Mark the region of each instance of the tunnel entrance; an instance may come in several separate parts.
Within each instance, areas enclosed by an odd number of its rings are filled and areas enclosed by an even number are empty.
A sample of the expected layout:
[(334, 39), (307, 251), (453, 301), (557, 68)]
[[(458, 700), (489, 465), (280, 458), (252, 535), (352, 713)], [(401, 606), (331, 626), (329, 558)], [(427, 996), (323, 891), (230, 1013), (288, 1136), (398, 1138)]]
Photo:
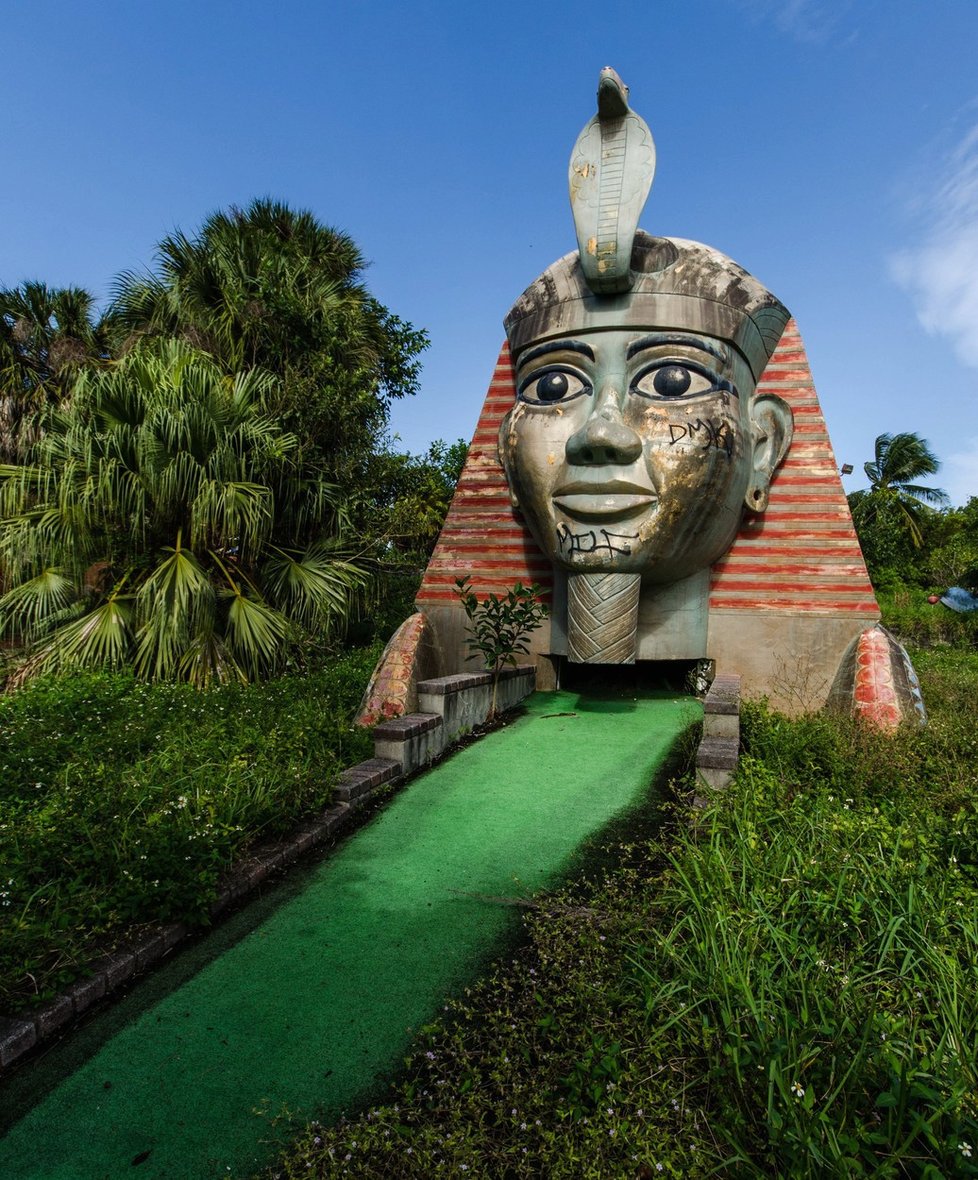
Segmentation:
[(560, 689), (584, 692), (633, 692), (659, 690), (697, 695), (705, 693), (715, 674), (714, 662), (706, 659), (688, 660), (637, 661), (633, 664), (589, 664), (573, 663), (561, 656), (558, 672)]

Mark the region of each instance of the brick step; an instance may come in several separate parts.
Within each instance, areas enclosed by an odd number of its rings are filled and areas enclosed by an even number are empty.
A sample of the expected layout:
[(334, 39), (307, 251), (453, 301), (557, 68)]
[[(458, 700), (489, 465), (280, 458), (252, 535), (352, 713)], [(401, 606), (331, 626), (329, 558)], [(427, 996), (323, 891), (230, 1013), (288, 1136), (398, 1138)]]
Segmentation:
[[(739, 725), (741, 678), (738, 674), (725, 673), (716, 675), (704, 701), (703, 735), (696, 755), (696, 778), (698, 787), (712, 791), (725, 788), (731, 780), (738, 764), (739, 752)], [(703, 807), (707, 801), (703, 796), (697, 795), (693, 802), (694, 807)]]

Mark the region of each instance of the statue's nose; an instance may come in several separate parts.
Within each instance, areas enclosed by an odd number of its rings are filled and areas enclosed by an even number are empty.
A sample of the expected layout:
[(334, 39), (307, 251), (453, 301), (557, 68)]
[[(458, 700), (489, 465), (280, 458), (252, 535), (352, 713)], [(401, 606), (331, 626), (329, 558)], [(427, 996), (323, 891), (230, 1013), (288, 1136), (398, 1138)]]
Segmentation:
[(626, 465), (635, 461), (642, 453), (642, 441), (639, 435), (624, 423), (621, 413), (618, 390), (613, 383), (607, 383), (597, 394), (591, 414), (583, 427), (568, 439), (566, 446), (567, 459), (573, 464), (596, 465)]

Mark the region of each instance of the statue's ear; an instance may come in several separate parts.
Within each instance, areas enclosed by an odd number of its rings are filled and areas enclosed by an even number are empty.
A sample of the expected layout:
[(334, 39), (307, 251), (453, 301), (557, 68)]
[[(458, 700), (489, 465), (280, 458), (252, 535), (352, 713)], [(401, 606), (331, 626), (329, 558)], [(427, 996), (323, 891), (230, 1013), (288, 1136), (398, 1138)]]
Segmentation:
[(793, 419), (791, 409), (782, 398), (768, 393), (753, 397), (750, 407), (752, 458), (751, 476), (745, 499), (746, 507), (752, 512), (763, 512), (768, 505), (770, 483), (775, 471), (787, 452), (793, 436)]

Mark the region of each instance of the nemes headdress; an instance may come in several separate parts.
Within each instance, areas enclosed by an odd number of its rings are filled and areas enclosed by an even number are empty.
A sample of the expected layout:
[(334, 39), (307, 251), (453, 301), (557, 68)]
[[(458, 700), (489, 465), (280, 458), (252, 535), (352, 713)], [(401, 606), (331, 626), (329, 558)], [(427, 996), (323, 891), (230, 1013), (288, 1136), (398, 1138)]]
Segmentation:
[(598, 111), (581, 132), (571, 157), (568, 180), (579, 248), (551, 265), (521, 295), (505, 318), (505, 330), (514, 356), (528, 344), (577, 332), (604, 328), (677, 329), (703, 333), (730, 342), (743, 354), (757, 380), (765, 367), (786, 325), (790, 313), (768, 290), (728, 256), (700, 243), (681, 239), (652, 236), (636, 228), (655, 173), (655, 149), (648, 126), (627, 104), (628, 89), (614, 71), (606, 66), (599, 78)]

